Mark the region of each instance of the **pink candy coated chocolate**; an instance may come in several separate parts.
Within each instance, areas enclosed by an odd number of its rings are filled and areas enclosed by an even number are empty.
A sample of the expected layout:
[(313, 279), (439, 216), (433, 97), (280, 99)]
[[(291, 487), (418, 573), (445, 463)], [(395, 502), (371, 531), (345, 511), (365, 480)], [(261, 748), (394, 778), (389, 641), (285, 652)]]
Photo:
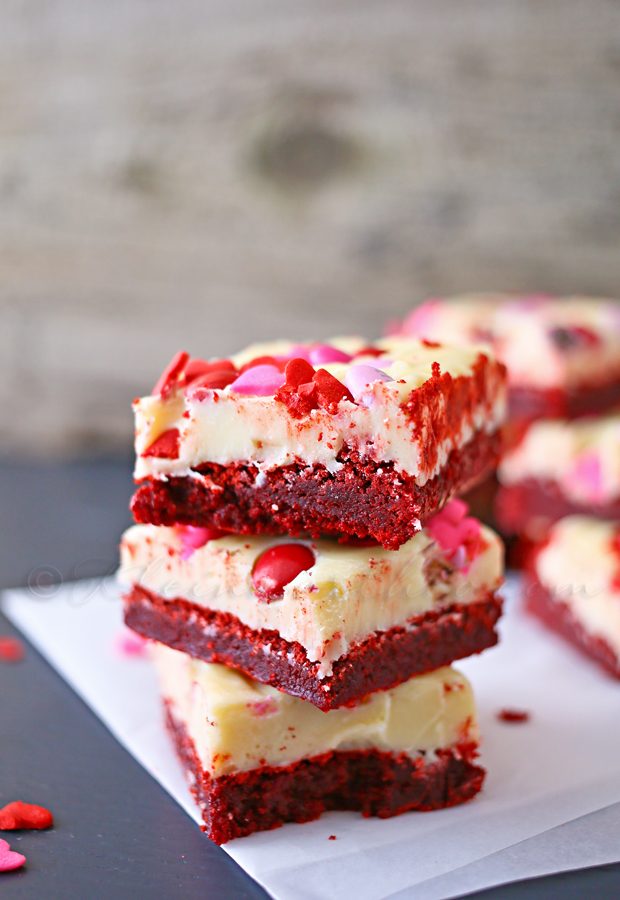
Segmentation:
[(247, 396), (269, 396), (274, 394), (285, 382), (285, 375), (274, 366), (270, 365), (258, 365), (247, 370), (234, 381), (230, 386), (230, 391)]
[(483, 547), (480, 522), (474, 518), (467, 516), (468, 506), (461, 500), (456, 499), (451, 502), (428, 523), (427, 530), (431, 538), (438, 543), (442, 550), (448, 554), (453, 564), (460, 570), (466, 572), (470, 564)]
[(16, 852), (10, 850), (10, 846), (5, 840), (0, 840), (0, 872), (13, 870), (18, 868), (26, 862), (26, 857)]
[(600, 502), (604, 500), (603, 483), (603, 479), (601, 465), (599, 458), (593, 453), (585, 453), (578, 457), (570, 474), (568, 480), (577, 484), (583, 489), (589, 499), (594, 502)]
[(224, 532), (219, 529), (186, 525), (177, 525), (176, 529), (182, 548), (180, 555), (183, 560), (187, 559), (198, 549), (203, 546), (210, 540), (216, 539), (223, 536)]
[(435, 323), (436, 315), (440, 310), (441, 306), (441, 298), (430, 298), (420, 305), (414, 308), (405, 319), (400, 330), (400, 334), (405, 335), (410, 335), (424, 338), (429, 336), (433, 329)]
[(330, 345), (319, 344), (312, 347), (309, 352), (310, 362), (315, 366), (333, 362), (349, 362), (352, 358), (350, 355)]
[(381, 370), (368, 365), (360, 364), (351, 366), (345, 377), (345, 383), (353, 396), (357, 399), (365, 390), (370, 385), (378, 381), (384, 383), (394, 381), (391, 377)]

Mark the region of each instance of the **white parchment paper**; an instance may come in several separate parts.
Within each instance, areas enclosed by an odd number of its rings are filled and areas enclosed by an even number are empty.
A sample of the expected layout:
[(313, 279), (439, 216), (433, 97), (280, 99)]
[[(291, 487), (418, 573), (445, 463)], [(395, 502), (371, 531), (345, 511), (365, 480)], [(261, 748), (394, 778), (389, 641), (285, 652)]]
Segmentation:
[[(542, 867), (535, 854), (508, 854), (500, 851), (620, 800), (620, 685), (519, 611), (517, 582), (511, 582), (500, 646), (456, 665), (474, 682), (484, 743), (482, 763), (489, 772), (483, 792), (475, 801), (458, 808), (428, 813), (412, 813), (389, 820), (364, 819), (353, 813), (330, 813), (315, 823), (293, 825), (230, 842), (224, 849), (278, 900), (380, 900), (391, 896), (437, 900), (497, 883), (567, 868), (567, 844), (560, 839), (551, 840)], [(197, 823), (200, 819), (164, 731), (154, 673), (146, 659), (123, 657), (114, 647), (121, 624), (120, 602), (114, 581), (70, 583), (40, 598), (25, 590), (4, 592), (3, 610), (100, 717), (120, 741), (186, 810)], [(582, 852), (574, 863), (577, 867), (620, 859), (615, 830), (599, 829), (590, 857)], [(532, 718), (525, 724), (502, 724), (495, 715), (504, 707), (526, 709)]]

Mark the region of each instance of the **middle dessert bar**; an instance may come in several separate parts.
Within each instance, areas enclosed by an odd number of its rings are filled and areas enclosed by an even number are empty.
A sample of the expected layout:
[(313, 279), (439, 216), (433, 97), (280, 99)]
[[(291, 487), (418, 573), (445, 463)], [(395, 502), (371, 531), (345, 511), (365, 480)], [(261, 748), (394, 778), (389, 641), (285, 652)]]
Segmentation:
[(497, 461), (506, 401), (505, 369), (479, 347), (452, 348), (414, 340), (383, 340), (371, 347), (352, 337), (324, 345), (294, 345), (285, 342), (254, 347), (230, 359), (205, 362), (178, 353), (151, 395), (135, 401), (137, 463), (134, 477), (141, 483), (131, 503), (138, 523), (216, 527), (237, 533), (332, 534), (374, 538), (393, 550), (412, 537), (449, 498), (487, 475)]
[(496, 592), (502, 581), (502, 546), (498, 536), (467, 515), (463, 501), (453, 501), (421, 531), (395, 552), (374, 546), (347, 545), (327, 540), (229, 536), (212, 538), (212, 532), (201, 528), (136, 525), (126, 532), (121, 547), (121, 581), (129, 586), (125, 598), (125, 622), (138, 633), (201, 659), (239, 669), (251, 677), (305, 699), (324, 711), (360, 701), (363, 697), (496, 644), (495, 625), (502, 608)]

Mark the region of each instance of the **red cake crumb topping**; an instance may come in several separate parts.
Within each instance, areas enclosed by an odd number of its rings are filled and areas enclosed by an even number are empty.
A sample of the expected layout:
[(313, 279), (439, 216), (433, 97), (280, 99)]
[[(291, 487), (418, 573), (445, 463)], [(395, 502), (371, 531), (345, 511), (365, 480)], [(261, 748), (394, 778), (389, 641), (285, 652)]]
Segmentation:
[(331, 840), (336, 840), (336, 835), (330, 835), (328, 839)]
[(519, 710), (506, 708), (499, 711), (497, 715), (498, 720), (508, 723), (523, 723), (529, 721), (530, 717), (530, 713), (524, 710)]
[(159, 436), (141, 455), (143, 458), (149, 457), (169, 459), (176, 459), (179, 457), (180, 445), (180, 433), (178, 429), (174, 428), (166, 431)]
[(25, 655), (25, 651), (23, 643), (16, 638), (8, 636), (0, 636), (0, 662), (12, 663), (21, 661)]
[(15, 801), (8, 804), (0, 810), (0, 830), (37, 829), (37, 830), (49, 828), (53, 825), (53, 818), (51, 813), (45, 808), (35, 805), (22, 803), (21, 801)]
[(252, 586), (259, 600), (268, 603), (283, 596), (284, 588), (302, 572), (312, 567), (316, 561), (313, 551), (301, 544), (292, 543), (274, 546), (259, 556), (255, 563), (252, 574)]
[(315, 370), (311, 364), (302, 358), (294, 358), (287, 363), (284, 371), (286, 379), (285, 384), (275, 392), (275, 399), (285, 404), (293, 418), (301, 418), (307, 415), (314, 409), (321, 407), (333, 414), (337, 411), (338, 404), (343, 400), (354, 402), (353, 396), (345, 385), (324, 369)]

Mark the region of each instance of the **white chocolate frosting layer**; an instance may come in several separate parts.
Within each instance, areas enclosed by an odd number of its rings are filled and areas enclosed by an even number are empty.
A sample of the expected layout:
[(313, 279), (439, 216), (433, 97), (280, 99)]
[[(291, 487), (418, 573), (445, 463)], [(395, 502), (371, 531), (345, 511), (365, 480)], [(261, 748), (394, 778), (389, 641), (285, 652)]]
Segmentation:
[(620, 523), (611, 523), (583, 516), (571, 516), (557, 522), (550, 531), (549, 542), (538, 554), (535, 561), (535, 570), (539, 581), (549, 592), (568, 605), (588, 633), (602, 638), (620, 655), (620, 553), (613, 547), (620, 533)]
[(157, 643), (152, 649), (163, 696), (170, 703), (173, 717), (184, 726), (194, 744), (203, 769), (213, 777), (265, 766), (283, 766), (330, 751), (377, 749), (383, 752), (406, 753), (413, 757), (466, 742), (479, 742), (473, 695), (468, 681), (454, 669), (445, 667), (428, 674), (415, 677), (391, 690), (374, 693), (358, 706), (322, 712), (310, 703), (254, 681), (231, 669), (197, 660)]
[(488, 340), (499, 358), (507, 367), (510, 387), (528, 387), (536, 389), (557, 388), (569, 389), (581, 385), (595, 385), (620, 378), (620, 303), (613, 300), (582, 297), (557, 298), (544, 295), (521, 296), (491, 293), (432, 299), (413, 310), (402, 326), (402, 334), (458, 344)]
[[(415, 339), (387, 339), (374, 344), (385, 352), (380, 356), (358, 356), (350, 362), (325, 363), (321, 366), (343, 383), (352, 366), (367, 365), (379, 370), (393, 380), (372, 382), (354, 402), (342, 400), (333, 414), (320, 407), (302, 418), (294, 418), (285, 405), (271, 396), (245, 396), (227, 388), (207, 392), (208, 397), (186, 397), (180, 388), (166, 397), (148, 396), (134, 402), (136, 433), (136, 480), (174, 475), (199, 477), (191, 470), (205, 462), (227, 465), (239, 462), (255, 465), (261, 472), (289, 464), (323, 465), (332, 473), (341, 467), (337, 457), (344, 444), (374, 460), (395, 463), (397, 470), (415, 477), (421, 486), (440, 471), (452, 450), (467, 443), (477, 431), (494, 433), (505, 419), (506, 393), (504, 380), (496, 364), (487, 367), (486, 395), (465, 412), (458, 432), (449, 434), (439, 445), (436, 462), (425, 450), (430, 442), (435, 440), (433, 426), (425, 417), (414, 423), (401, 406), (412, 392), (430, 379), (434, 362), (439, 364), (442, 373), (471, 378), (483, 352), (492, 358), (488, 347), (429, 347)], [(162, 459), (142, 455), (163, 433), (175, 428), (181, 433), (178, 459)], [(238, 366), (260, 356), (282, 356), (293, 349), (292, 343), (254, 345), (231, 359)], [(365, 342), (357, 338), (333, 340), (331, 345), (352, 354), (365, 347)]]
[(313, 567), (302, 572), (285, 587), (283, 597), (268, 603), (259, 600), (251, 587), (252, 570), (257, 559), (268, 548), (293, 541), (286, 537), (253, 537), (231, 536), (209, 541), (183, 560), (183, 545), (177, 528), (137, 524), (126, 531), (122, 539), (119, 578), (124, 584), (137, 584), (168, 600), (180, 597), (210, 609), (232, 613), (251, 629), (273, 629), (289, 642), (297, 641), (305, 648), (309, 661), (320, 661), (320, 678), (331, 674), (333, 661), (346, 654), (350, 647), (377, 631), (404, 625), (422, 612), (454, 603), (473, 603), (498, 588), (502, 581), (503, 549), (500, 539), (491, 530), (482, 526), (479, 552), (471, 562), (458, 564), (423, 530), (394, 552), (380, 546), (354, 547), (327, 540), (297, 541), (313, 549), (316, 561)]
[(499, 481), (505, 485), (513, 485), (528, 479), (555, 482), (564, 496), (576, 503), (602, 505), (616, 501), (620, 498), (620, 414), (593, 419), (581, 419), (569, 422), (559, 421), (540, 421), (532, 424), (520, 443), (502, 459), (498, 472)]

